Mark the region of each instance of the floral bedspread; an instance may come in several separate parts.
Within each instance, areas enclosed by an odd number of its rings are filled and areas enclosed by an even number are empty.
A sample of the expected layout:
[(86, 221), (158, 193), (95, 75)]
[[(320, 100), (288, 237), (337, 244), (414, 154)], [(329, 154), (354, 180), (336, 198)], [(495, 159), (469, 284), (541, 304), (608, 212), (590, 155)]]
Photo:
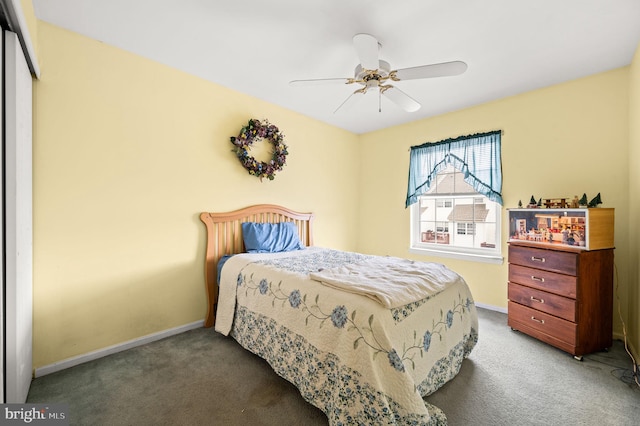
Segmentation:
[[(297, 386), (302, 396), (325, 413), (331, 425), (366, 424), (428, 425), (446, 424), (446, 415), (440, 410), (422, 398), (432, 393), (458, 374), (463, 359), (467, 357), (477, 342), (478, 319), (472, 296), (464, 280), (458, 274), (438, 293), (397, 308), (389, 309), (368, 297), (331, 288), (309, 278), (310, 272), (376, 258), (362, 254), (317, 248), (309, 248), (299, 251), (281, 253), (236, 255), (227, 261), (222, 270), (215, 329), (223, 334), (233, 336), (241, 345), (269, 362), (276, 373)], [(424, 262), (425, 269), (431, 264)]]

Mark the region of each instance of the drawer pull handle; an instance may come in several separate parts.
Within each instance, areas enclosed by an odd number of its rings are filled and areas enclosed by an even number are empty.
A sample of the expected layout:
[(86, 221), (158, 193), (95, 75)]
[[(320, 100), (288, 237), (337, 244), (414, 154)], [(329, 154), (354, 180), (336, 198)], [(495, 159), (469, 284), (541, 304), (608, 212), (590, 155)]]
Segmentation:
[(547, 260), (543, 257), (538, 257), (532, 256), (531, 259), (533, 261), (541, 262), (543, 263)]
[(541, 323), (542, 324), (544, 324), (545, 323), (543, 319), (538, 319), (533, 316), (532, 315), (531, 320)]
[(539, 299), (532, 296), (530, 296), (530, 300), (540, 303), (544, 304), (544, 299)]
[(542, 277), (541, 279), (541, 277), (531, 276), (531, 279), (534, 281), (543, 282), (546, 280)]

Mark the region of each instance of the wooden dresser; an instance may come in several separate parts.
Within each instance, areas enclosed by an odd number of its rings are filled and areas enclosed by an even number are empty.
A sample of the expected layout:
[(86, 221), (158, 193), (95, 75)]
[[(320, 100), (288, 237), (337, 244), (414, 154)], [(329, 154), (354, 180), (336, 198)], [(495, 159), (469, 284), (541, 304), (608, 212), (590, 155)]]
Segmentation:
[(508, 324), (512, 329), (520, 331), (556, 347), (573, 355), (578, 359), (582, 359), (582, 355), (597, 351), (608, 349), (612, 344), (613, 285), (614, 248), (587, 250), (575, 248), (537, 245), (524, 242), (509, 242)]

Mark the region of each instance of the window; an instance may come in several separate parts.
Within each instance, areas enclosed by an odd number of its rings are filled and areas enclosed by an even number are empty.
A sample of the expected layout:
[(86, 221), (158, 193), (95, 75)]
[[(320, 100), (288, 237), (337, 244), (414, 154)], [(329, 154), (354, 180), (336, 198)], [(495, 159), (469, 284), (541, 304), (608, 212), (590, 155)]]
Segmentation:
[(460, 223), (456, 223), (457, 227), (457, 234), (460, 235), (474, 235), (475, 231), (475, 223), (471, 222), (458, 222)]
[(448, 224), (443, 222), (438, 222), (436, 225), (436, 231), (442, 233), (447, 233), (448, 231)]
[[(491, 132), (492, 138), (488, 139), (481, 138), (480, 143), (464, 145), (464, 150), (454, 144), (457, 140), (412, 147), (407, 205), (411, 207), (411, 251), (420, 253), (498, 263), (502, 262), (501, 249), (500, 220), (502, 212), (501, 185), (501, 171), (499, 151), (500, 132)], [(428, 148), (435, 146), (435, 150), (423, 149), (414, 153), (414, 148)], [(488, 158), (484, 163), (477, 159)], [(471, 161), (464, 161), (466, 154)], [(421, 176), (416, 177), (416, 172), (422, 172)], [(497, 168), (497, 172), (488, 169)], [(497, 156), (495, 149), (497, 139)], [(491, 185), (491, 181), (499, 183)]]

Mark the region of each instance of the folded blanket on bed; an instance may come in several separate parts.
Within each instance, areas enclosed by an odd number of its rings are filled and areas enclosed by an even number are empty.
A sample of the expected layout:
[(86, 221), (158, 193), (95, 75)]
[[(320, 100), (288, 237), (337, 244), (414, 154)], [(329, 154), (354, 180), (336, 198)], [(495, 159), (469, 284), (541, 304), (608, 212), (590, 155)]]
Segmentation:
[(441, 264), (428, 262), (422, 262), (393, 257), (381, 257), (365, 261), (310, 273), (310, 278), (330, 287), (366, 296), (375, 300), (390, 309), (406, 305), (436, 294), (443, 290), (447, 284), (460, 279), (459, 275)]

